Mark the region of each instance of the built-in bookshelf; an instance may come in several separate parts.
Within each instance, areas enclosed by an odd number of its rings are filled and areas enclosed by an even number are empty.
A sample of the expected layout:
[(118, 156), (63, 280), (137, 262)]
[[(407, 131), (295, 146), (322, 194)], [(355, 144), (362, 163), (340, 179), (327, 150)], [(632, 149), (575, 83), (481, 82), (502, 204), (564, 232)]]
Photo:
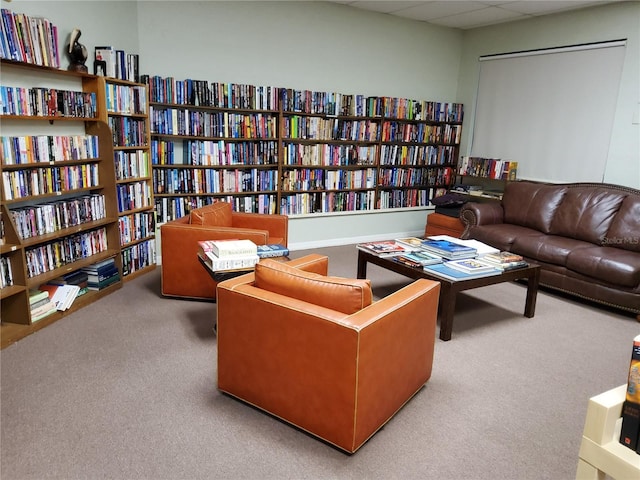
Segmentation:
[(124, 281), (155, 268), (156, 258), (155, 228), (156, 228), (150, 153), (151, 147), (149, 121), (149, 106), (148, 89), (146, 85), (112, 78), (100, 77), (100, 93), (98, 97), (99, 109), (112, 132), (116, 181), (116, 193), (119, 215), (118, 219), (123, 273)]
[(117, 268), (121, 272), (119, 232), (111, 129), (101, 118), (98, 99), (100, 84), (97, 76), (2, 59), (1, 64), (3, 75), (0, 91), (3, 101), (0, 119), (2, 127), (0, 173), (2, 178), (0, 203), (3, 238), (0, 251), (6, 269), (1, 292), (2, 346), (7, 345), (121, 287), (120, 280), (101, 290), (88, 290), (74, 301), (70, 309), (56, 312), (38, 321), (32, 319), (29, 299), (30, 291), (103, 260), (117, 257)]
[(238, 84), (226, 84), (143, 75), (140, 80), (150, 86), (151, 150), (154, 192), (159, 223), (188, 214), (189, 210), (217, 200), (230, 201), (238, 211), (294, 215), (399, 208), (427, 207), (434, 195), (450, 186), (455, 178), (463, 115), (462, 104), (419, 101), (397, 98), (356, 95)]
[(518, 162), (491, 158), (464, 156), (459, 159), (456, 175), (456, 186), (452, 191), (462, 194), (468, 195), (471, 200), (479, 201), (488, 200), (497, 200), (501, 199), (505, 187), (508, 182), (517, 180), (517, 172)]

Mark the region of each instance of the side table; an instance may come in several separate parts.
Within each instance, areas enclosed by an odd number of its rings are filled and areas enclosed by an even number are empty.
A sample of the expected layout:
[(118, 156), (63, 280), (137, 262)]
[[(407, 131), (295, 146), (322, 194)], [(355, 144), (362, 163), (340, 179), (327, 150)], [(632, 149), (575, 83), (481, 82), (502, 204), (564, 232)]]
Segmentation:
[(622, 421), (621, 414), (627, 386), (625, 384), (593, 397), (589, 400), (582, 440), (579, 452), (576, 480), (604, 480), (605, 474), (617, 480), (636, 479), (640, 478), (640, 455), (619, 442)]

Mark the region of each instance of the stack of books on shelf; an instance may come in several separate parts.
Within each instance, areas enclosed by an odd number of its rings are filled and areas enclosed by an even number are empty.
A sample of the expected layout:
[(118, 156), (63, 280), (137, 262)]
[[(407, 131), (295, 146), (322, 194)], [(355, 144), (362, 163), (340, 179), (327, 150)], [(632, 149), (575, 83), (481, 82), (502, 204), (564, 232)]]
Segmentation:
[(120, 280), (120, 274), (117, 266), (115, 262), (115, 258), (112, 257), (96, 263), (82, 269), (88, 276), (88, 290), (97, 291), (104, 289)]
[(57, 310), (56, 305), (51, 299), (48, 291), (36, 289), (32, 289), (29, 293), (29, 298), (31, 322), (34, 323), (56, 312)]
[(49, 283), (40, 286), (39, 289), (47, 292), (52, 302), (55, 306), (55, 309), (59, 311), (64, 311), (70, 308), (80, 292), (80, 286), (68, 284), (58, 285)]
[(259, 262), (260, 258), (257, 245), (249, 240), (241, 240), (218, 240), (198, 241), (199, 249), (198, 254), (212, 271), (250, 270)]

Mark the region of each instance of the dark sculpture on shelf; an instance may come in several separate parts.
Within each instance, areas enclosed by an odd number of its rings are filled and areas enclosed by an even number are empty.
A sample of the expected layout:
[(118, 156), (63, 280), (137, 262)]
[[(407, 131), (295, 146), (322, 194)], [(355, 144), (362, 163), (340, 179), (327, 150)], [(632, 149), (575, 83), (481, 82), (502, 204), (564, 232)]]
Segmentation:
[(85, 64), (88, 57), (88, 53), (86, 47), (78, 42), (81, 35), (81, 30), (75, 27), (70, 36), (67, 52), (71, 62), (67, 70), (87, 73), (88, 69)]

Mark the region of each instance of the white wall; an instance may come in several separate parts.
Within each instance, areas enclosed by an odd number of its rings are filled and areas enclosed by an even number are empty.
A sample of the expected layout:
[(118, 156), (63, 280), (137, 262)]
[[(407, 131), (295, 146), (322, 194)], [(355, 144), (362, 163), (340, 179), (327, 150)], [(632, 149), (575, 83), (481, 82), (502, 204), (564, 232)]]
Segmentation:
[[(16, 12), (45, 16), (59, 27), (61, 45), (75, 26), (83, 30), (81, 41), (92, 52), (95, 45), (112, 45), (129, 53), (139, 53), (141, 73), (226, 82), (260, 84), (311, 90), (331, 90), (347, 93), (458, 102), (465, 103), (462, 153), (468, 153), (477, 76), (477, 59), (479, 55), (623, 38), (629, 38), (605, 181), (640, 187), (640, 161), (638, 157), (638, 129), (640, 5), (635, 1), (477, 29), (465, 32), (324, 2), (114, 1), (35, 1), (15, 0), (1, 5)], [(290, 239), (293, 248), (325, 244), (352, 243), (366, 236), (371, 238), (418, 233), (424, 228), (426, 210), (396, 211), (377, 214), (354, 214), (292, 219)]]
[[(466, 31), (464, 35), (464, 45), (461, 63), (457, 100), (465, 104), (465, 121), (461, 151), (469, 155), (473, 114), (479, 70), (478, 57), (484, 55), (621, 39), (627, 38), (625, 57), (604, 178), (604, 182), (640, 188), (640, 128), (639, 124), (640, 90), (640, 2), (624, 2), (601, 7), (597, 7)], [(594, 117), (600, 112), (593, 112)]]

